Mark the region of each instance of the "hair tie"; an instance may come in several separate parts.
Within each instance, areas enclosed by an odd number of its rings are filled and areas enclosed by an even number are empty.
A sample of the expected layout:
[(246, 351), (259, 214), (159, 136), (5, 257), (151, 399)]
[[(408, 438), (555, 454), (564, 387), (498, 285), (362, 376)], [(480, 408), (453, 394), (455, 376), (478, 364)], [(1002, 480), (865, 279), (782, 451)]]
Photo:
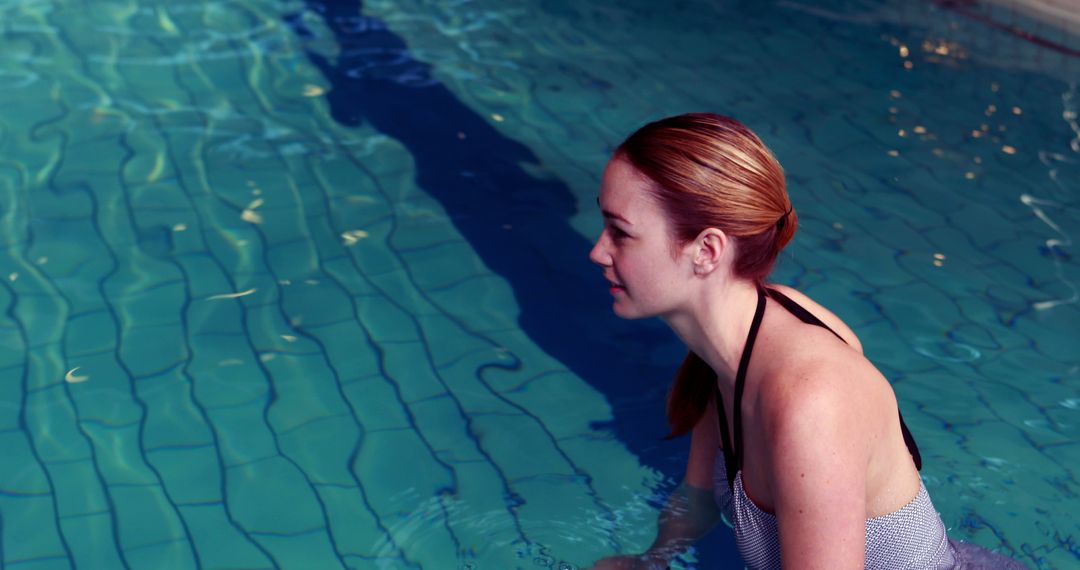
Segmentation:
[(793, 209), (793, 206), (789, 205), (789, 207), (785, 213), (777, 220), (776, 225), (778, 231), (783, 230), (786, 225), (788, 215), (792, 213)]

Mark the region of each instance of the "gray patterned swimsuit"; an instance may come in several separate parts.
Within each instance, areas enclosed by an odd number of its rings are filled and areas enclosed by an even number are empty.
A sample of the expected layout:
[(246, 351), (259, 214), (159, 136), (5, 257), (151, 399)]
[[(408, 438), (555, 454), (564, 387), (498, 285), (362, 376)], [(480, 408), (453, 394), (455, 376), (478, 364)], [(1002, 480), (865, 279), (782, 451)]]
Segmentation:
[[(718, 387), (715, 394), (719, 425), (724, 449), (715, 464), (714, 493), (721, 510), (734, 529), (737, 545), (747, 567), (754, 570), (781, 568), (780, 545), (776, 518), (756, 506), (743, 490), (741, 468), (743, 456), (740, 403), (751, 353), (764, 312), (766, 294), (805, 323), (816, 325), (831, 330), (811, 313), (774, 289), (759, 290), (758, 305), (736, 376), (733, 425), (734, 441), (729, 437), (722, 399)], [(920, 481), (919, 491), (910, 502), (896, 511), (866, 520), (865, 569), (978, 569), (987, 568), (1021, 569), (1025, 567), (1015, 561), (972, 544), (950, 540), (926, 489)], [(921, 455), (901, 416), (900, 421), (905, 441), (917, 467), (921, 468)], [(734, 479), (728, 479), (731, 472), (735, 472)]]
[[(899, 510), (866, 521), (865, 567), (875, 569), (950, 569), (959, 567), (954, 546), (948, 539), (942, 520), (936, 511), (925, 488), (921, 484), (919, 491), (913, 500)], [(758, 508), (746, 494), (742, 486), (741, 473), (736, 474), (733, 491), (728, 488), (729, 483), (723, 460), (718, 458), (716, 466), (715, 491), (717, 502), (734, 529), (738, 548), (749, 569), (780, 569), (780, 546), (776, 518)]]

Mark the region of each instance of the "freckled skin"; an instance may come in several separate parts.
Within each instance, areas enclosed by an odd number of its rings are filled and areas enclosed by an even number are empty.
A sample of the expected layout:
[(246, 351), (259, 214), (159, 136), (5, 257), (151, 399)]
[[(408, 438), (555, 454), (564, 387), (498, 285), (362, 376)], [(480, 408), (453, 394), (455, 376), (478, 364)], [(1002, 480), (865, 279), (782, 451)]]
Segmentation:
[(668, 220), (648, 192), (649, 183), (643, 178), (624, 160), (617, 158), (610, 161), (604, 173), (598, 202), (605, 217), (604, 229), (590, 254), (590, 259), (604, 268), (604, 276), (617, 286), (612, 287), (614, 313), (624, 318), (640, 318), (665, 315), (679, 308), (681, 287), (693, 270), (690, 260), (682, 254), (673, 257)]

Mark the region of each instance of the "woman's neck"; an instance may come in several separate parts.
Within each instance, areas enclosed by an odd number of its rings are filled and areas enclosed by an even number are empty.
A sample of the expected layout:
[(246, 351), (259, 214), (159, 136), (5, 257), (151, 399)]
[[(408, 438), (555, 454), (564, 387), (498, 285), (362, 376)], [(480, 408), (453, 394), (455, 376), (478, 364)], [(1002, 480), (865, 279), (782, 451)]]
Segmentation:
[(721, 383), (734, 384), (734, 380), (757, 305), (757, 288), (753, 282), (742, 279), (728, 279), (702, 283), (697, 295), (693, 296), (687, 309), (663, 319), (693, 352), (703, 359), (716, 372)]

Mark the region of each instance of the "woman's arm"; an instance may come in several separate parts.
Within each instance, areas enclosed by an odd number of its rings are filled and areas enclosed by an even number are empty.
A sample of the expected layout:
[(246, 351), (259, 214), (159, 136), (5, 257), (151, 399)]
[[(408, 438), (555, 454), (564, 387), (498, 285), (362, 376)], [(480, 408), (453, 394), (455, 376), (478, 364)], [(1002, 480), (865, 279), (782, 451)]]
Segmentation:
[(764, 426), (768, 442), (768, 477), (780, 536), (781, 556), (785, 568), (830, 569), (862, 568), (864, 563), (866, 508), (866, 478), (870, 455), (864, 428), (869, 424), (863, 410), (845, 391), (845, 374), (852, 373), (840, 364), (817, 363), (793, 373), (783, 388), (768, 395), (773, 399), (764, 412)]
[(661, 567), (666, 567), (671, 560), (686, 550), (698, 540), (710, 532), (720, 519), (720, 512), (714, 497), (713, 490), (697, 487), (684, 480), (669, 497), (666, 507), (659, 517), (657, 538), (642, 557), (662, 562)]
[(594, 566), (594, 570), (663, 570), (669, 562), (710, 531), (721, 518), (713, 493), (714, 464), (718, 450), (719, 437), (717, 433), (715, 409), (711, 401), (691, 434), (691, 447), (684, 481), (673, 492), (659, 518), (657, 538), (644, 554), (633, 556), (618, 556), (603, 559)]
[(719, 438), (717, 426), (717, 416), (714, 402), (710, 401), (691, 434), (691, 446), (684, 480), (672, 494), (659, 519), (658, 536), (645, 555), (663, 559), (665, 563), (684, 551), (711, 530), (720, 519), (720, 513), (713, 494), (715, 462), (719, 448)]

